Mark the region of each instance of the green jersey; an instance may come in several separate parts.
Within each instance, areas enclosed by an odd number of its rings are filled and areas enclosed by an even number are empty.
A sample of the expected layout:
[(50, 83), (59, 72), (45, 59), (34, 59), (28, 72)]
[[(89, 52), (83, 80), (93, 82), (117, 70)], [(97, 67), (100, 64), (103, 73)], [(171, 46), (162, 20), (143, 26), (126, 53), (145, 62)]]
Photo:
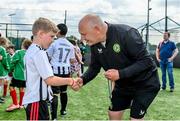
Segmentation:
[(0, 60), (0, 77), (2, 77), (7, 76), (9, 68), (9, 65), (7, 59), (7, 55), (6, 51), (4, 47), (0, 46), (0, 56), (2, 56), (2, 60)]
[[(7, 61), (10, 67), (12, 57), (8, 52), (7, 54)], [(10, 72), (10, 69), (9, 70)]]
[(16, 51), (12, 58), (11, 62), (10, 67), (11, 72), (13, 72), (13, 78), (17, 80), (25, 81), (24, 72), (24, 57), (26, 50), (19, 50), (17, 51)]

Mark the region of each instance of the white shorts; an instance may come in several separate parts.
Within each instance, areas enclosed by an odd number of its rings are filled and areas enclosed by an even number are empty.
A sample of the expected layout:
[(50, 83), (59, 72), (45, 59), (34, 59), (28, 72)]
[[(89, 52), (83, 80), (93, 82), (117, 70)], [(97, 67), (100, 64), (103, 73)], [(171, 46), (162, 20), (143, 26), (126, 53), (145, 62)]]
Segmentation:
[(7, 81), (11, 81), (12, 80), (12, 76), (9, 76), (9, 74), (6, 78)]
[(6, 76), (0, 76), (0, 79), (6, 79), (8, 77)]

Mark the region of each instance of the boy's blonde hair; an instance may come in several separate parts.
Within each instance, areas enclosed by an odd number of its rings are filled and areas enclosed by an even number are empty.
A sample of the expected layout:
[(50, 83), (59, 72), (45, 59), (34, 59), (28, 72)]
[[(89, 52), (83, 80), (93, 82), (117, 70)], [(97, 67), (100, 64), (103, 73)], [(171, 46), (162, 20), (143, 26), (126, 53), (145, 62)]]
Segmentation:
[(56, 25), (51, 21), (45, 18), (40, 17), (40, 18), (37, 19), (34, 23), (32, 29), (32, 34), (36, 36), (39, 30), (40, 31), (41, 30), (47, 33), (50, 32), (58, 33), (57, 32), (59, 31)]
[(26, 38), (25, 38), (22, 43), (22, 46), (25, 47), (23, 48), (27, 50), (32, 43), (32, 41)]
[(8, 39), (4, 37), (0, 37), (0, 46), (4, 46), (2, 47), (7, 48), (9, 41)]

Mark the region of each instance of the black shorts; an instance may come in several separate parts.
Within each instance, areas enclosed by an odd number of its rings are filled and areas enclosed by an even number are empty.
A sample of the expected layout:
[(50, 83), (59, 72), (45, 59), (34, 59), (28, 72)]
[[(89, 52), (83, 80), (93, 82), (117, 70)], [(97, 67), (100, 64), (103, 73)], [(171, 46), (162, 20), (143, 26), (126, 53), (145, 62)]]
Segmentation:
[(133, 118), (139, 119), (143, 118), (149, 106), (152, 102), (158, 93), (160, 86), (158, 87), (148, 87), (144, 89), (139, 90), (132, 88), (121, 89), (115, 88), (114, 89), (112, 93), (112, 97), (111, 100), (112, 104), (109, 110), (114, 111), (121, 111), (130, 108), (130, 116)]
[[(62, 93), (67, 91), (67, 85), (62, 85), (64, 86), (51, 86), (53, 93), (56, 94)], [(54, 74), (55, 76), (62, 77), (70, 77), (70, 74), (64, 74), (62, 75)]]
[(29, 105), (25, 108), (26, 114), (27, 121), (28, 120), (47, 120), (51, 119), (49, 117), (49, 113), (48, 106), (46, 101), (38, 101), (40, 102), (36, 102), (28, 104)]
[(13, 87), (24, 88), (26, 87), (26, 81), (18, 80), (17, 80), (13, 78), (12, 79), (10, 85), (11, 86)]

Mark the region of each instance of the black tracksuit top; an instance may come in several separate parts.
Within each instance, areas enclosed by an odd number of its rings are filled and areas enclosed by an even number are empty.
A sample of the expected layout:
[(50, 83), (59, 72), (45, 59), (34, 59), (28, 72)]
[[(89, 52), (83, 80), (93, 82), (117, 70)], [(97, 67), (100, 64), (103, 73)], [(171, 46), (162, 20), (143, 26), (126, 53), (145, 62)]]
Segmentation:
[[(111, 69), (115, 69), (119, 70), (120, 79), (116, 81), (116, 86), (118, 86), (122, 88), (131, 87), (138, 87), (146, 86), (155, 85), (159, 86), (159, 80), (157, 74), (157, 70), (156, 65), (154, 61), (148, 52), (144, 43), (138, 31), (135, 29), (129, 26), (120, 24), (111, 24), (107, 23), (108, 25), (108, 29), (106, 35), (106, 43), (105, 47), (100, 43), (94, 44), (96, 45), (91, 46), (91, 61), (89, 66), (86, 72), (85, 72), (82, 77), (84, 85), (85, 84), (97, 76), (96, 75), (100, 72), (101, 66), (106, 72), (106, 70)], [(154, 75), (155, 79), (149, 79), (153, 77)]]

